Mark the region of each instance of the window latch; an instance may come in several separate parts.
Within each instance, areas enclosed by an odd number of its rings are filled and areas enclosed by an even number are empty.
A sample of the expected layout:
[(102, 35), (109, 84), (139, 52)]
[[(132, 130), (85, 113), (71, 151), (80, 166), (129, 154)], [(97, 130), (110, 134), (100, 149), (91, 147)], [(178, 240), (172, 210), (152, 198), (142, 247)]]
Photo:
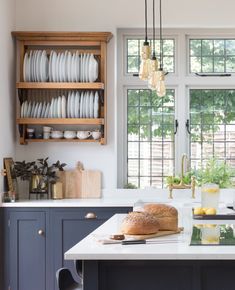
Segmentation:
[(186, 124), (186, 126), (188, 134), (191, 134), (190, 128), (190, 124), (189, 119), (187, 119)]
[(175, 121), (175, 128), (174, 135), (176, 135), (178, 130), (179, 123), (177, 119)]

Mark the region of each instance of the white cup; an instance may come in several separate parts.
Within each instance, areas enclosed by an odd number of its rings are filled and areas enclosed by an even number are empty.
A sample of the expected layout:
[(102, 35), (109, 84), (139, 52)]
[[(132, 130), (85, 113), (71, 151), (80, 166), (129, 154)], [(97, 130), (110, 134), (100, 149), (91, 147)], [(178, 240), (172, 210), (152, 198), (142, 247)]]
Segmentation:
[(43, 128), (43, 132), (49, 132), (49, 134), (52, 130), (52, 127), (44, 126)]
[(49, 139), (50, 137), (50, 132), (43, 132), (43, 139)]
[(90, 137), (91, 136), (91, 132), (89, 131), (77, 131), (77, 138), (82, 139), (86, 139)]
[(101, 135), (101, 132), (99, 131), (92, 131), (91, 134), (93, 138), (93, 139), (98, 140), (96, 139), (100, 139)]

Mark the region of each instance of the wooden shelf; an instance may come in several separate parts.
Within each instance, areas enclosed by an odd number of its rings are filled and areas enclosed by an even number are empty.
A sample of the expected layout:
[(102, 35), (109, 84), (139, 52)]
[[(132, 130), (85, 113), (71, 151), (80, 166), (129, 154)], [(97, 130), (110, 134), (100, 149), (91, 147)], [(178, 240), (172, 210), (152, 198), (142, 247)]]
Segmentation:
[(104, 123), (104, 119), (102, 118), (96, 119), (80, 118), (18, 118), (17, 120), (17, 124), (24, 125), (54, 125), (52, 124), (57, 125), (103, 125)]
[(85, 140), (77, 139), (26, 139), (24, 140), (28, 143), (34, 142), (32, 143), (37, 143), (52, 142), (52, 143), (55, 142), (71, 142), (88, 143), (102, 143), (101, 140), (103, 139), (98, 140), (90, 139), (83, 139)]
[(103, 90), (104, 88), (104, 83), (78, 83), (80, 82), (75, 83), (71, 83), (55, 82), (17, 82), (16, 84), (16, 88), (19, 89), (78, 89)]

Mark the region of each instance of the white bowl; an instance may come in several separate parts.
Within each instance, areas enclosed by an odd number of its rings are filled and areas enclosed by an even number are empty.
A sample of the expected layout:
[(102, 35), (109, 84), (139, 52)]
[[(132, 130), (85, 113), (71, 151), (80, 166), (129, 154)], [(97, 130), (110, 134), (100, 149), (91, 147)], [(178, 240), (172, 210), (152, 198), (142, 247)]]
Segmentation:
[(64, 138), (68, 139), (72, 139), (76, 138), (76, 132), (74, 131), (65, 131), (64, 134)]
[(51, 137), (55, 139), (58, 139), (63, 137), (63, 132), (61, 131), (52, 131), (51, 133)]

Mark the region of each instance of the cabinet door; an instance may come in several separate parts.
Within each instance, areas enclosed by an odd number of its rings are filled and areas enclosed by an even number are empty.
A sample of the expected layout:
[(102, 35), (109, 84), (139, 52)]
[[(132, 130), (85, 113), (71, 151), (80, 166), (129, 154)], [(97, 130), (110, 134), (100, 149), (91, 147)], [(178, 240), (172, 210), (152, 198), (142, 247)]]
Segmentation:
[[(129, 212), (130, 208), (126, 209), (122, 208), (115, 209), (115, 208), (78, 208), (74, 209), (53, 210), (52, 216), (53, 234), (53, 245), (51, 245), (54, 251), (54, 273), (61, 267), (66, 267), (70, 269), (74, 277), (76, 278), (77, 274), (75, 270), (73, 261), (68, 261), (64, 260), (64, 253), (107, 220), (115, 213), (124, 213)], [(54, 289), (58, 289), (56, 283), (55, 279)], [(92, 218), (92, 213), (94, 215)]]
[(9, 217), (10, 224), (9, 235), (9, 246), (10, 268), (9, 266), (10, 274), (10, 290), (42, 290), (46, 289), (46, 248), (45, 225), (46, 220), (45, 217), (45, 212), (22, 212), (10, 212)]

